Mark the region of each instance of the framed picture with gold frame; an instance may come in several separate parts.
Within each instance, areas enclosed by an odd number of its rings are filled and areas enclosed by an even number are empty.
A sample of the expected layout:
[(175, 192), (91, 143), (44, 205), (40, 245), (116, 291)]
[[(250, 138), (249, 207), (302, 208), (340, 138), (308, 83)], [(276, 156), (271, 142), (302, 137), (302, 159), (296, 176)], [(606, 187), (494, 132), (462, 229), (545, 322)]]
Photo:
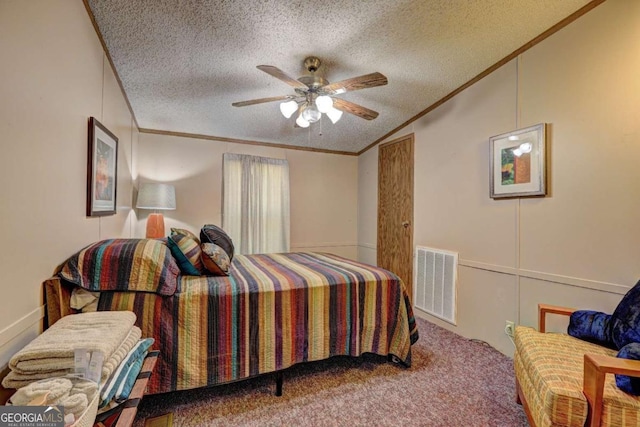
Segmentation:
[(87, 175), (87, 192), (86, 215), (91, 217), (98, 216), (112, 215), (116, 213), (117, 173), (118, 138), (96, 119), (90, 116), (89, 125)]
[(529, 197), (542, 197), (546, 195), (546, 123), (536, 125), (502, 134), (490, 138), (490, 197), (495, 199), (502, 198)]

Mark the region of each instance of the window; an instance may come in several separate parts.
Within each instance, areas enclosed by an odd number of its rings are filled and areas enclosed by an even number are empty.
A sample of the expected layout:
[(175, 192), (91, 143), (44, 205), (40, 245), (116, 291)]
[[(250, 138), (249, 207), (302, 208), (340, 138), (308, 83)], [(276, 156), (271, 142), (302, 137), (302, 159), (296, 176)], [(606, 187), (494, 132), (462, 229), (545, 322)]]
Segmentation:
[(289, 252), (290, 209), (289, 200), (289, 170), (287, 160), (226, 153), (223, 157), (223, 228), (231, 237), (238, 252), (243, 254)]

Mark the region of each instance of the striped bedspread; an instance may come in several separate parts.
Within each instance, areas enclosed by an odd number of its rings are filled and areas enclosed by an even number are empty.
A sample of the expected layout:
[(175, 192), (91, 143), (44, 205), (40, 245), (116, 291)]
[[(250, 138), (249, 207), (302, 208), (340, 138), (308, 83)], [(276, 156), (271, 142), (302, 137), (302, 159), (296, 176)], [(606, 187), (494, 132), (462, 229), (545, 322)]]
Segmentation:
[(324, 359), (337, 355), (358, 356), (368, 352), (383, 355), (394, 355), (407, 366), (411, 364), (411, 346), (419, 337), (406, 289), (400, 279), (388, 271), (333, 255), (301, 252), (283, 254), (235, 255), (229, 277), (182, 276), (176, 293), (172, 297), (138, 292), (105, 292), (100, 297), (99, 310), (130, 310), (135, 312), (144, 337), (154, 337), (161, 354), (148, 388), (151, 394), (220, 384), (286, 368), (298, 363)]

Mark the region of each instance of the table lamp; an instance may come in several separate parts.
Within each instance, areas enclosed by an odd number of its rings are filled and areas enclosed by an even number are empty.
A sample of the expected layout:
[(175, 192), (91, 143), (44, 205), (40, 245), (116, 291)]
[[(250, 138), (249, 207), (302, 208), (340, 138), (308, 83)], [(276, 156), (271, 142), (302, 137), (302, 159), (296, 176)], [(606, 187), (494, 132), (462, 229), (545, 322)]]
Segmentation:
[(151, 209), (155, 212), (150, 214), (147, 220), (146, 231), (146, 238), (160, 238), (165, 237), (164, 216), (156, 211), (162, 210), (176, 210), (175, 190), (174, 185), (157, 183), (142, 183), (139, 190), (136, 206), (139, 209)]

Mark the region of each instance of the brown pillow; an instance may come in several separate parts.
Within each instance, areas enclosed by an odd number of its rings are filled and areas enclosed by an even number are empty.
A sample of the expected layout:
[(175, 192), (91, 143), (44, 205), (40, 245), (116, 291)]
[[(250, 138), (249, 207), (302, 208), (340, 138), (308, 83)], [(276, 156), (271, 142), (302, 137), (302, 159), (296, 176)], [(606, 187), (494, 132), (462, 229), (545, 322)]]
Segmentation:
[(204, 243), (201, 245), (202, 253), (202, 262), (206, 270), (212, 274), (217, 276), (228, 275), (229, 269), (231, 262), (225, 250), (213, 243)]
[(234, 254), (234, 247), (233, 243), (231, 239), (224, 230), (216, 226), (211, 224), (207, 224), (202, 227), (200, 234), (200, 239), (202, 244), (207, 243), (211, 243), (215, 244), (223, 249), (227, 254), (230, 262), (232, 261)]

